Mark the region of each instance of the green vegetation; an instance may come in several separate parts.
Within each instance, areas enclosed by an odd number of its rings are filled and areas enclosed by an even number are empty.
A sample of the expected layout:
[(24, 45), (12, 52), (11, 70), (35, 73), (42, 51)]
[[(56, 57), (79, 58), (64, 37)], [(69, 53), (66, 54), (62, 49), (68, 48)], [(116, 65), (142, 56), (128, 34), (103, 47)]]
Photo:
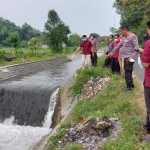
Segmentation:
[(78, 47), (80, 43), (81, 39), (80, 35), (79, 35), (76, 33), (72, 34), (71, 34), (68, 39), (68, 44), (69, 44), (74, 47)]
[(3, 66), (16, 64), (28, 62), (31, 62), (41, 60), (57, 57), (65, 56), (69, 54), (73, 53), (73, 49), (72, 48), (68, 48), (67, 51), (64, 47), (63, 49), (63, 53), (59, 53), (55, 54), (49, 49), (44, 49), (40, 48), (36, 49), (36, 54), (33, 53), (33, 49), (30, 49), (20, 48), (16, 50), (12, 48), (1, 48), (0, 51), (0, 55), (16, 56), (16, 59), (13, 60), (8, 62), (1, 59), (0, 60), (0, 66)]
[(3, 43), (7, 44), (5, 45), (10, 45), (15, 48), (15, 50), (19, 47), (20, 43), (20, 37), (18, 32), (11, 32), (7, 38)]
[(28, 41), (34, 37), (38, 37), (41, 38), (43, 37), (43, 33), (40, 31), (36, 29), (35, 29), (26, 23), (23, 24), (22, 27), (14, 25), (16, 24), (12, 22), (11, 22), (8, 20), (1, 17), (0, 18), (0, 46), (11, 46), (11, 43), (9, 42), (5, 42), (5, 41), (11, 33), (18, 33), (20, 38), (21, 44), (21, 46), (25, 47), (24, 43)]
[(121, 26), (124, 25), (128, 25), (133, 33), (135, 33), (138, 37), (140, 44), (143, 43), (143, 36), (146, 32), (146, 23), (149, 19), (150, 13), (150, 0), (116, 0), (114, 4), (114, 6), (116, 9), (118, 14), (121, 15)]
[[(58, 143), (63, 137), (66, 128), (70, 127), (72, 122), (78, 122), (78, 117), (83, 117), (85, 121), (89, 116), (93, 116), (101, 118), (103, 116), (119, 118), (121, 122), (123, 128), (123, 132), (118, 134), (118, 139), (114, 141), (109, 142), (105, 142), (103, 146), (105, 150), (146, 150), (150, 149), (150, 144), (145, 142), (140, 144), (139, 139), (142, 134), (139, 130), (139, 127), (144, 123), (145, 119), (145, 110), (142, 108), (141, 103), (144, 103), (143, 96), (140, 86), (141, 86), (135, 78), (135, 86), (136, 88), (129, 92), (125, 93), (122, 92), (125, 87), (125, 83), (124, 78), (116, 74), (112, 74), (109, 68), (102, 68), (105, 57), (101, 57), (98, 62), (98, 66), (94, 67), (90, 70), (87, 69), (78, 71), (78, 75), (75, 82), (71, 88), (73, 95), (77, 95), (80, 93), (83, 86), (91, 77), (95, 77), (98, 75), (102, 76), (106, 75), (112, 77), (112, 80), (109, 81), (108, 85), (104, 91), (100, 93), (94, 98), (90, 100), (79, 100), (77, 104), (71, 114), (69, 118), (62, 124), (60, 129), (57, 135), (50, 137), (44, 150), (56, 150)], [(82, 150), (81, 145), (68, 145), (62, 150), (72, 150), (75, 146), (80, 146), (76, 150)]]
[(28, 48), (30, 48), (32, 52), (32, 55), (34, 50), (36, 52), (33, 54), (36, 54), (37, 48), (38, 50), (41, 46), (42, 40), (40, 38), (36, 37), (37, 38), (33, 38), (29, 41), (28, 46)]
[(59, 17), (56, 11), (54, 10), (50, 10), (48, 14), (48, 19), (46, 23), (45, 22), (45, 27), (46, 33), (45, 31), (46, 37), (47, 42), (51, 49), (53, 53), (57, 53), (62, 52), (62, 43), (67, 44), (68, 36), (67, 36), (70, 32), (70, 31), (69, 27), (64, 24)]

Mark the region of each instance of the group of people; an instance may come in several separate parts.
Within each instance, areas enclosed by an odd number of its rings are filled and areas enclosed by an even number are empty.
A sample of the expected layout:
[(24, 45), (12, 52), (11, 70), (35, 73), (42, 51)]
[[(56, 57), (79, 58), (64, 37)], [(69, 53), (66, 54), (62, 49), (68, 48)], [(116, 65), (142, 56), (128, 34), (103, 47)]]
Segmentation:
[(85, 61), (87, 61), (88, 68), (91, 68), (91, 64), (92, 66), (96, 66), (97, 64), (97, 54), (98, 46), (98, 42), (94, 35), (95, 34), (90, 34), (89, 38), (88, 39), (86, 35), (83, 35), (82, 38), (82, 43), (81, 41), (80, 45), (74, 53), (75, 54), (82, 48), (83, 48), (82, 53), (82, 69), (86, 68), (85, 67)]
[[(121, 48), (120, 50), (116, 50), (118, 51), (110, 58), (111, 57), (106, 58), (104, 64), (103, 68), (106, 67), (111, 67), (111, 69), (112, 73), (116, 73), (121, 74), (124, 78), (125, 74), (124, 69), (124, 65), (122, 55), (122, 53)], [(110, 35), (108, 41), (108, 46), (109, 46), (107, 51), (104, 53), (107, 55), (118, 45), (119, 45), (122, 40), (122, 35), (116, 34), (114, 35)]]
[[(146, 107), (147, 112), (146, 123), (140, 128), (148, 133), (148, 135), (141, 137), (141, 140), (146, 141), (150, 141), (150, 21), (148, 21), (147, 24), (147, 29), (146, 40), (144, 45), (144, 49), (140, 48), (139, 49), (138, 39), (136, 35), (130, 31), (128, 26), (122, 26), (121, 29), (121, 35), (115, 34), (117, 35), (110, 35), (109, 40), (108, 39), (109, 44), (107, 52), (106, 51), (107, 57), (104, 63), (104, 67), (109, 66), (111, 67), (112, 72), (120, 73), (121, 75), (125, 77), (126, 87), (124, 91), (125, 93), (133, 88), (134, 88), (132, 74), (134, 62), (137, 56), (137, 54), (141, 54), (140, 61), (141, 59), (141, 66), (142, 64), (145, 69), (144, 82), (144, 92)], [(75, 54), (82, 48), (83, 48), (82, 53), (82, 67), (84, 70), (85, 63), (85, 59), (87, 59), (89, 69), (91, 67), (91, 63), (92, 61), (92, 65), (96, 66), (97, 62), (97, 42), (92, 33), (89, 40), (86, 35), (83, 35), (82, 40), (83, 40), (80, 45), (74, 53)]]
[(137, 54), (136, 50), (140, 49), (139, 48), (138, 39), (136, 35), (134, 33), (130, 32), (129, 27), (125, 25), (121, 27), (121, 35), (115, 34), (117, 35), (110, 35), (109, 40), (109, 45), (108, 49), (106, 53), (107, 54), (107, 58), (105, 59), (104, 66), (102, 67), (110, 66), (111, 68), (112, 73), (116, 73), (115, 72), (122, 75), (125, 79), (126, 83), (126, 87), (124, 91), (125, 93), (133, 88), (134, 88), (133, 80), (132, 75), (134, 62), (136, 58)]

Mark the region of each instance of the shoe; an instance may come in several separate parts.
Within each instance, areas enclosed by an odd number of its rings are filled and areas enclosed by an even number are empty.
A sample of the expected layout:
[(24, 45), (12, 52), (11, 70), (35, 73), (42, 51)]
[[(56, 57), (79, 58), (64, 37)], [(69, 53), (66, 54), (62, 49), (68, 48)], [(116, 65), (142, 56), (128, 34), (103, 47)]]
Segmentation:
[(131, 86), (131, 88), (134, 88), (135, 87), (133, 83)]
[(141, 141), (150, 141), (150, 134), (148, 134), (146, 135), (141, 137), (140, 140)]
[(126, 89), (122, 92), (126, 93), (126, 92), (131, 90), (131, 87), (126, 87)]

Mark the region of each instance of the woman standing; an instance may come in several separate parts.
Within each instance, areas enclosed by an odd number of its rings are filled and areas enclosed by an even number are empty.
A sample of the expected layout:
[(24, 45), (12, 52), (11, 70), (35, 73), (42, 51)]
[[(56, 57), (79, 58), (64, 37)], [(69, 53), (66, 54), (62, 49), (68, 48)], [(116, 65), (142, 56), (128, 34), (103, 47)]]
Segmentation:
[[(111, 67), (112, 73), (116, 73), (115, 72), (119, 74), (120, 74), (120, 66), (118, 60), (119, 54), (119, 50), (112, 56)], [(114, 49), (120, 42), (119, 35), (117, 34), (115, 35), (114, 36)]]

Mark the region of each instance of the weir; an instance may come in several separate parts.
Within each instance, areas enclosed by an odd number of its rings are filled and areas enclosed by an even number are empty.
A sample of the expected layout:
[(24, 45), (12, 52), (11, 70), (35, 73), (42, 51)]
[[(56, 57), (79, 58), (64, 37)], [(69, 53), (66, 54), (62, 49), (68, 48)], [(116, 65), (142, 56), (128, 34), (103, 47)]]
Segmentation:
[(53, 63), (49, 69), (47, 66), (45, 70), (41, 71), (37, 73), (23, 77), (18, 77), (13, 78), (13, 80), (0, 83), (0, 149), (5, 150), (27, 150), (31, 149), (45, 136), (50, 133), (51, 129), (53, 113), (55, 109), (55, 107), (57, 96), (58, 88), (62, 85), (74, 75), (75, 71), (81, 67), (81, 59), (76, 59), (72, 61), (67, 63), (63, 63), (53, 65)]
[(82, 60), (78, 59), (71, 62), (58, 64), (50, 68), (34, 74), (24, 77), (20, 77), (16, 78), (11, 81), (2, 82), (0, 85), (0, 149), (7, 150), (13, 149), (18, 150), (27, 150), (32, 149), (32, 147), (42, 139), (42, 137), (50, 133), (51, 129), (53, 112), (54, 112), (56, 101), (58, 89), (61, 85), (65, 83), (68, 79), (74, 75), (75, 71), (81, 67), (81, 61)]

